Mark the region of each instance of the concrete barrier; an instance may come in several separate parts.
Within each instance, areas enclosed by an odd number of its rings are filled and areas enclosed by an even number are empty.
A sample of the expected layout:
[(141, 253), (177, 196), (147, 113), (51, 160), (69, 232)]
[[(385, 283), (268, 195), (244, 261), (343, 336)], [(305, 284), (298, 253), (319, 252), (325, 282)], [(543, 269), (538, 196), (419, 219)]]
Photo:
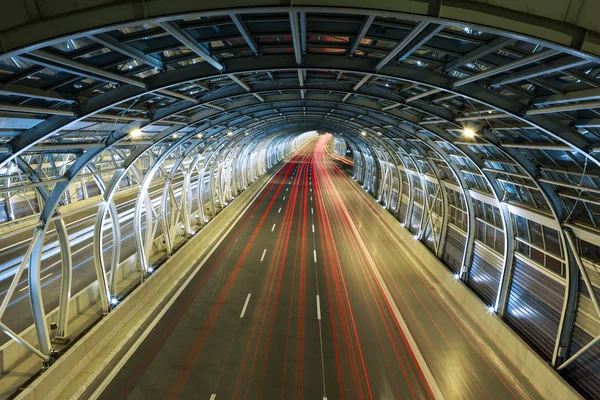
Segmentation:
[[(3, 376), (0, 382), (0, 399), (10, 397), (18, 387), (22, 385), (39, 371), (41, 367), (41, 361), (20, 344), (12, 340), (3, 344), (0, 348), (0, 372)], [(96, 281), (70, 298), (68, 319), (69, 323), (69, 336), (76, 337), (100, 319), (102, 315), (99, 299), (99, 294)], [(121, 263), (118, 269), (120, 286), (119, 284), (120, 293), (124, 293), (132, 289), (139, 281), (139, 276), (136, 269), (137, 260), (135, 254)], [(34, 326), (33, 325), (19, 333), (23, 339), (36, 346), (38, 342)], [(58, 318), (58, 307), (47, 314), (46, 319), (48, 323), (55, 322)]]
[(137, 336), (148, 320), (172, 295), (189, 275), (200, 269), (198, 262), (205, 257), (252, 203), (270, 180), (275, 172), (262, 175), (256, 182), (243, 192), (211, 221), (201, 232), (187, 242), (152, 275), (140, 285), (113, 310), (99, 322), (76, 343), (47, 370), (20, 393), (17, 399), (40, 400), (65, 399), (75, 392), (75, 396), (84, 392), (104, 370), (131, 339)]

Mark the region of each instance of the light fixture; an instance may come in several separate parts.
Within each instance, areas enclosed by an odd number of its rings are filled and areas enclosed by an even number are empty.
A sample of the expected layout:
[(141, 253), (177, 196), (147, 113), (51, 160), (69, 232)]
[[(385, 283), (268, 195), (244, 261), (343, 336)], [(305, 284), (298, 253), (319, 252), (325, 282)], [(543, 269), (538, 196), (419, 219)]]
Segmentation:
[(204, 138), (203, 137), (203, 136), (200, 132), (198, 135), (197, 133), (197, 138), (200, 139)]
[(365, 131), (361, 131), (361, 135), (364, 136), (368, 135), (367, 134)]
[(111, 305), (113, 305), (113, 306), (118, 304), (119, 301), (118, 300), (116, 297), (112, 297), (110, 300)]
[(416, 65), (417, 63), (417, 66), (422, 66), (422, 62), (421, 61), (417, 61)]
[(419, 238), (419, 235), (415, 235), (412, 237), (416, 240), (420, 239)]
[(486, 308), (489, 310), (487, 311), (491, 313), (495, 313), (495, 311), (496, 311), (494, 306), (490, 306)]
[(178, 137), (178, 135), (177, 134), (173, 134), (172, 137), (173, 139), (177, 139)]
[(382, 133), (381, 132), (377, 132), (378, 135), (381, 136), (382, 136)]
[(472, 128), (468, 127), (466, 128), (464, 128), (463, 132), (466, 137), (473, 138), (475, 136), (475, 132)]
[(147, 273), (153, 273), (154, 271), (153, 267), (148, 267), (147, 271), (149, 272)]
[(133, 129), (130, 133), (130, 136), (133, 137), (138, 137), (142, 135), (142, 130), (138, 128), (135, 128), (137, 129)]
[(246, 131), (245, 136), (248, 136), (249, 134), (249, 132), (247, 132)]
[(233, 134), (232, 130), (231, 132), (230, 130), (227, 134), (227, 136), (232, 136)]
[(460, 275), (458, 274), (454, 274), (454, 278), (455, 280), (459, 280), (460, 279)]

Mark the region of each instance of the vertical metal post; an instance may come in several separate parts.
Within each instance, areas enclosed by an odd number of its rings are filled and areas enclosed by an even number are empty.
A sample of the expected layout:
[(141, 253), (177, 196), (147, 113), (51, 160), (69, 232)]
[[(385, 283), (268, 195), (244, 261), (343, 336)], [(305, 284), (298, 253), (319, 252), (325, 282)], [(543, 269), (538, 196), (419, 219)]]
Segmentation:
[(28, 266), (28, 272), (29, 294), (39, 348), (41, 353), (47, 355), (51, 353), (51, 346), (49, 333), (43, 301), (42, 295), (41, 276), (41, 261), (44, 237), (45, 229), (39, 227), (34, 230), (31, 245), (32, 249)]

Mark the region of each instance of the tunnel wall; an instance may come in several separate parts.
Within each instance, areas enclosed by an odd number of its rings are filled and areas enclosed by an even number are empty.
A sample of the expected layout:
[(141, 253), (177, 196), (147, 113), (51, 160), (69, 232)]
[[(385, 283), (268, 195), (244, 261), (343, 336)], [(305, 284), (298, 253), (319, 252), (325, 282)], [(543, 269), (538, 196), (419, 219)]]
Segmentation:
[[(440, 199), (428, 207), (435, 216), (434, 221), (447, 221), (448, 227), (441, 254), (425, 234), (433, 229), (443, 231), (441, 227), (433, 228), (431, 222), (423, 228), (423, 187), (431, 200), (438, 186), (428, 185), (435, 177), (432, 172), (423, 180), (424, 173), (413, 157), (412, 168), (400, 163), (390, 166), (403, 176), (404, 187), (408, 186), (408, 180), (419, 177), (420, 182), (413, 182), (412, 212), (408, 220), (406, 210), (410, 207), (411, 197), (403, 194), (397, 213), (381, 200), (378, 191), (364, 184), (372, 179), (370, 169), (364, 167), (364, 162), (354, 163), (353, 177), (370, 193), (383, 204), (414, 237), (420, 240), (446, 267), (484, 302), (493, 310), (501, 287), (504, 258), (505, 241), (499, 207), (493, 200), (474, 193), (472, 200), (476, 207), (475, 237), (468, 275), (460, 274), (466, 267), (461, 267), (467, 249), (465, 245), (468, 227), (465, 223), (464, 199), (456, 190), (457, 182), (448, 176), (439, 180), (439, 186), (447, 188), (459, 198), (449, 198), (452, 204), (447, 220), (441, 212), (446, 208), (439, 205)], [(512, 329), (546, 362), (551, 362), (555, 350), (565, 294), (565, 279), (556, 273), (550, 272), (544, 264), (546, 254), (513, 238), (517, 247), (512, 264), (512, 271), (507, 289), (508, 294), (506, 311), (501, 315), (504, 322)], [(600, 360), (595, 357), (599, 352), (596, 348), (561, 372), (565, 379), (587, 397), (593, 398), (597, 397), (600, 380)], [(593, 316), (593, 309), (588, 292), (582, 289), (573, 339), (572, 354), (591, 342), (599, 328), (598, 322)], [(510, 215), (517, 232), (525, 225), (537, 230), (540, 236), (545, 228), (547, 237), (552, 239), (552, 228), (527, 219), (525, 210), (513, 209)], [(588, 258), (596, 255), (597, 248), (588, 244), (581, 256), (591, 273), (595, 290), (600, 291), (598, 276), (596, 271), (600, 271), (600, 264)], [(375, 162), (388, 163), (392, 146), (384, 159), (380, 158), (386, 150), (378, 144), (365, 140), (363, 146), (380, 147), (378, 151), (368, 151), (376, 155)], [(375, 175), (375, 179), (382, 180), (376, 186), (383, 192), (390, 183)], [(399, 149), (398, 153), (404, 153), (404, 159), (411, 161), (410, 150)], [(560, 263), (556, 262), (554, 268), (560, 272)], [(354, 152), (359, 152), (358, 146), (354, 145)], [(338, 143), (335, 148), (344, 148)]]

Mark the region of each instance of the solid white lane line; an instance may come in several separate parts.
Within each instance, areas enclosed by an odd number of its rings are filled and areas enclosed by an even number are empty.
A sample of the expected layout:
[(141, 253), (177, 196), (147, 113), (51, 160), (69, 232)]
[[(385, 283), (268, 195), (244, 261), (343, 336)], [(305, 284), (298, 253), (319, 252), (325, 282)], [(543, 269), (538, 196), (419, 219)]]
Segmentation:
[(317, 255), (316, 250), (313, 250), (314, 262), (317, 263)]
[(271, 232), (272, 231), (273, 232), (275, 228), (276, 224), (273, 224)]
[(282, 208), (280, 207), (278, 211), (278, 213), (280, 213)]
[(262, 262), (264, 260), (267, 250), (268, 249), (264, 249), (260, 260)]
[(319, 295), (316, 295), (317, 307), (317, 316), (318, 320), (321, 320), (321, 314), (320, 299)]
[[(243, 308), (240, 315), (240, 319), (244, 317), (246, 311), (251, 295), (251, 293), (248, 293), (248, 294), (245, 301)], [(215, 395), (216, 397), (216, 394)]]
[[(216, 398), (216, 393), (213, 393), (210, 398), (209, 400), (215, 400)], [(326, 400), (326, 398), (323, 399)]]
[(314, 224), (312, 224), (312, 231), (314, 234), (315, 231)]
[(367, 257), (367, 262), (374, 276), (382, 291), (383, 296), (385, 297), (392, 309), (392, 313), (401, 329), (404, 333), (413, 354), (417, 358), (417, 363), (421, 369), (431, 389), (436, 400), (444, 400), (444, 397), (438, 386), (415, 341), (409, 330), (407, 325), (403, 317), (375, 263), (354, 221), (350, 215), (338, 192), (334, 192), (340, 203), (342, 211), (346, 217), (363, 253)]

